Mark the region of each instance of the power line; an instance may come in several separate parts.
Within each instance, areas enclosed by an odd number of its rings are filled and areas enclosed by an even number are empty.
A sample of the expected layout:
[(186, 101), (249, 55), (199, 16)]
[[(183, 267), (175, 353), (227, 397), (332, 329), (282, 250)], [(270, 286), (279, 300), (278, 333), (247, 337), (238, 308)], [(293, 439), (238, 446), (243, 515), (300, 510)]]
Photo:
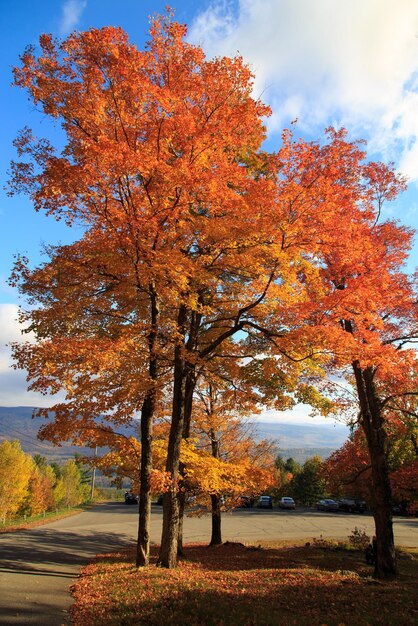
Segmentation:
[(7, 432), (2, 433), (0, 430), (0, 435), (5, 438), (10, 433), (19, 435), (19, 440), (26, 445), (34, 445), (38, 448), (45, 450), (51, 451), (55, 447), (59, 447), (51, 444), (45, 443), (37, 438), (33, 437), (28, 433), (25, 433), (15, 428), (8, 427)]
[(21, 437), (22, 437), (22, 441), (26, 439), (26, 443), (30, 442), (31, 443), (35, 443), (41, 445), (47, 445), (42, 442), (28, 433), (23, 432), (15, 428), (10, 428), (10, 427), (6, 430), (8, 431), (2, 432), (0, 430), (0, 434), (4, 436), (10, 434), (8, 433), (17, 434)]

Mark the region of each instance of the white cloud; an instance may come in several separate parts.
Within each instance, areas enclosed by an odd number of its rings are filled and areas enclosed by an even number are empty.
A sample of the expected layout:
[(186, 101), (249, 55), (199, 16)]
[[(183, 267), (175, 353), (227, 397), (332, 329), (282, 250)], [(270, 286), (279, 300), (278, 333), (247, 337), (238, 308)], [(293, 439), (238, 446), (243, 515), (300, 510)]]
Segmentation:
[(3, 373), (8, 370), (11, 364), (10, 349), (8, 346), (11, 342), (22, 340), (22, 337), (19, 325), (17, 321), (18, 307), (14, 304), (0, 304), (0, 373)]
[(418, 5), (416, 0), (353, 0), (346, 2), (327, 0), (238, 0), (238, 4), (230, 2), (216, 2), (195, 19), (189, 34), (190, 39), (202, 45), (209, 56), (241, 53), (256, 74), (254, 93), (272, 106), (274, 114), (269, 122), (270, 130), (280, 130), (296, 117), (300, 117), (300, 128), (315, 133), (331, 122), (347, 126), (355, 135), (369, 139), (371, 149), (382, 153), (384, 158), (396, 158), (404, 172), (413, 179), (418, 179)]
[(280, 411), (272, 409), (263, 410), (261, 413), (253, 415), (252, 419), (257, 422), (258, 421), (272, 423), (299, 424), (313, 425), (324, 424), (331, 426), (336, 425), (345, 425), (346, 423), (343, 418), (337, 419), (333, 417), (329, 417), (318, 415), (312, 417), (311, 414), (312, 409), (309, 405), (300, 404), (291, 410)]
[(62, 13), (59, 28), (60, 35), (62, 36), (66, 35), (75, 29), (87, 4), (87, 0), (66, 0), (62, 7)]
[(27, 391), (26, 373), (22, 370), (17, 371), (12, 368), (13, 362), (11, 355), (10, 343), (25, 340), (32, 341), (35, 339), (29, 334), (23, 336), (21, 332), (22, 328), (17, 320), (18, 314), (18, 307), (14, 304), (0, 304), (0, 406), (51, 406), (55, 399), (43, 396), (37, 393)]

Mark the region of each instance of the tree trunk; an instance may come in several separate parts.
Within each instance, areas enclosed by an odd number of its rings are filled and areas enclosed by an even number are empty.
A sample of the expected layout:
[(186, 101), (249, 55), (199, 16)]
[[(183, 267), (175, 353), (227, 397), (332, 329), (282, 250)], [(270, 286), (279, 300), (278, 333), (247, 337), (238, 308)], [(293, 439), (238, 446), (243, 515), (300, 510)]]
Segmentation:
[[(191, 421), (192, 415), (193, 395), (196, 383), (195, 365), (193, 364), (188, 366), (186, 374), (185, 386), (184, 409), (183, 431), (182, 436), (183, 439), (188, 439), (190, 436)], [(184, 518), (187, 493), (183, 491), (178, 493), (179, 503), (179, 516), (178, 539), (178, 546), (177, 550), (178, 556), (184, 556), (183, 543), (183, 522)], [(185, 467), (180, 461), (179, 468), (179, 472), (184, 476)]]
[(163, 567), (170, 568), (175, 568), (177, 564), (178, 529), (179, 525), (179, 504), (175, 488), (164, 494), (163, 513), (163, 524), (161, 544), (158, 564)]
[(151, 330), (148, 337), (149, 359), (149, 375), (152, 386), (148, 391), (143, 402), (141, 413), (140, 432), (141, 444), (140, 482), (138, 536), (137, 542), (136, 567), (147, 566), (149, 562), (150, 534), (151, 495), (152, 447), (153, 422), (156, 408), (156, 384), (158, 373), (156, 350), (158, 318), (159, 313), (157, 297), (153, 283), (150, 283), (150, 300)]
[[(372, 442), (369, 446), (371, 460), (374, 500), (374, 517), (376, 532), (376, 549), (375, 569), (374, 574), (376, 578), (391, 578), (397, 575), (397, 568), (393, 529), (391, 505), (391, 489), (388, 472), (386, 455), (380, 448), (378, 442)], [(380, 435), (376, 433), (376, 439)]]
[(171, 489), (165, 494), (163, 502), (163, 522), (161, 544), (158, 564), (169, 569), (177, 566), (177, 552), (179, 525), (179, 512), (178, 487), (179, 463), (184, 420), (186, 368), (184, 354), (184, 327), (186, 319), (186, 309), (185, 305), (180, 305), (178, 320), (178, 327), (180, 338), (175, 348), (174, 363), (174, 379), (172, 413), (167, 455), (166, 470), (172, 481)]
[[(221, 510), (220, 503), (221, 497), (217, 494), (211, 494), (211, 502), (212, 528), (210, 545), (218, 545), (222, 544), (221, 525)], [(210, 432), (212, 455), (214, 458), (219, 460), (220, 456), (219, 443), (219, 438), (214, 428), (210, 428)], [(215, 410), (214, 405), (215, 402), (211, 385), (209, 385), (210, 395), (210, 411), (212, 416)]]
[(155, 393), (151, 393), (145, 399), (143, 405), (141, 415), (141, 453), (140, 476), (139, 511), (138, 538), (137, 542), (136, 567), (147, 566), (149, 563), (149, 550), (150, 540), (149, 536), (150, 526), (151, 504), (151, 488), (150, 479), (152, 467), (152, 455), (151, 450), (153, 421), (155, 406)]
[(376, 533), (376, 544), (375, 577), (384, 579), (396, 576), (397, 572), (396, 554), (395, 549), (391, 505), (392, 498), (386, 449), (386, 434), (379, 400), (373, 379), (374, 375), (372, 368), (361, 368), (358, 362), (354, 362), (353, 367), (360, 404), (361, 422), (367, 441), (372, 473), (374, 504), (373, 511)]
[(221, 523), (220, 496), (216, 495), (211, 495), (211, 502), (212, 524), (212, 528), (210, 546), (222, 544)]
[[(178, 534), (177, 555), (180, 557), (184, 557), (183, 540), (183, 526), (185, 509), (186, 499), (186, 493), (182, 491), (178, 493), (179, 505), (179, 515)], [(180, 472), (182, 471), (181, 464), (180, 465)]]

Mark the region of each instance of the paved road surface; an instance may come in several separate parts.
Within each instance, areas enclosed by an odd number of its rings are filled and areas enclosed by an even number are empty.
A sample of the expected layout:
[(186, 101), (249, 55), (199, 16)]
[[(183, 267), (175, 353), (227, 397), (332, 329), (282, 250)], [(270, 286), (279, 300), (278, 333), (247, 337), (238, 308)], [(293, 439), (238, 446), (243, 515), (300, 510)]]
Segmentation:
[[(69, 588), (82, 565), (99, 553), (112, 552), (135, 541), (137, 530), (137, 507), (116, 503), (95, 506), (79, 515), (63, 519), (32, 530), (0, 535), (0, 624), (6, 625), (43, 626), (59, 626), (69, 623), (68, 611), (72, 601), (69, 592)], [(255, 542), (263, 540), (292, 539), (310, 539), (320, 536), (338, 538), (346, 538), (356, 526), (365, 529), (369, 534), (373, 534), (373, 519), (368, 515), (333, 514), (311, 511), (261, 511), (254, 509), (247, 509), (223, 516), (223, 539)], [(395, 518), (395, 543), (405, 546), (418, 546), (418, 520)], [(210, 518), (185, 518), (185, 542), (208, 541), (210, 533)], [(151, 525), (151, 541), (158, 543), (160, 539), (162, 515), (161, 507), (154, 506)]]

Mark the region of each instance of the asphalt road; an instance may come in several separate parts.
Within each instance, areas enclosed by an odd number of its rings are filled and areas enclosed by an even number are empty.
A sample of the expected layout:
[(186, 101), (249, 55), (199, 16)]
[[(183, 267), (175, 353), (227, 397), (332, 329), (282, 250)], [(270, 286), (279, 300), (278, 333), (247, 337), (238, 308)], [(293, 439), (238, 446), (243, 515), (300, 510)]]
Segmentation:
[[(0, 624), (15, 625), (60, 626), (69, 623), (68, 613), (72, 600), (68, 589), (82, 566), (96, 555), (114, 551), (135, 541), (137, 533), (137, 507), (116, 503), (108, 503), (94, 506), (81, 514), (63, 519), (31, 530), (0, 535)], [(373, 535), (373, 519), (369, 514), (361, 515), (298, 510), (294, 511), (241, 509), (231, 514), (224, 514), (222, 521), (223, 540), (257, 542), (284, 539), (301, 539), (310, 540), (321, 535), (325, 537), (345, 539), (356, 526), (366, 530), (367, 534)], [(418, 519), (395, 518), (394, 527), (396, 544), (402, 546), (418, 546)], [(185, 518), (185, 543), (208, 541), (210, 536), (210, 517)], [(151, 541), (157, 544), (160, 540), (162, 515), (161, 507), (153, 506), (151, 525)]]

